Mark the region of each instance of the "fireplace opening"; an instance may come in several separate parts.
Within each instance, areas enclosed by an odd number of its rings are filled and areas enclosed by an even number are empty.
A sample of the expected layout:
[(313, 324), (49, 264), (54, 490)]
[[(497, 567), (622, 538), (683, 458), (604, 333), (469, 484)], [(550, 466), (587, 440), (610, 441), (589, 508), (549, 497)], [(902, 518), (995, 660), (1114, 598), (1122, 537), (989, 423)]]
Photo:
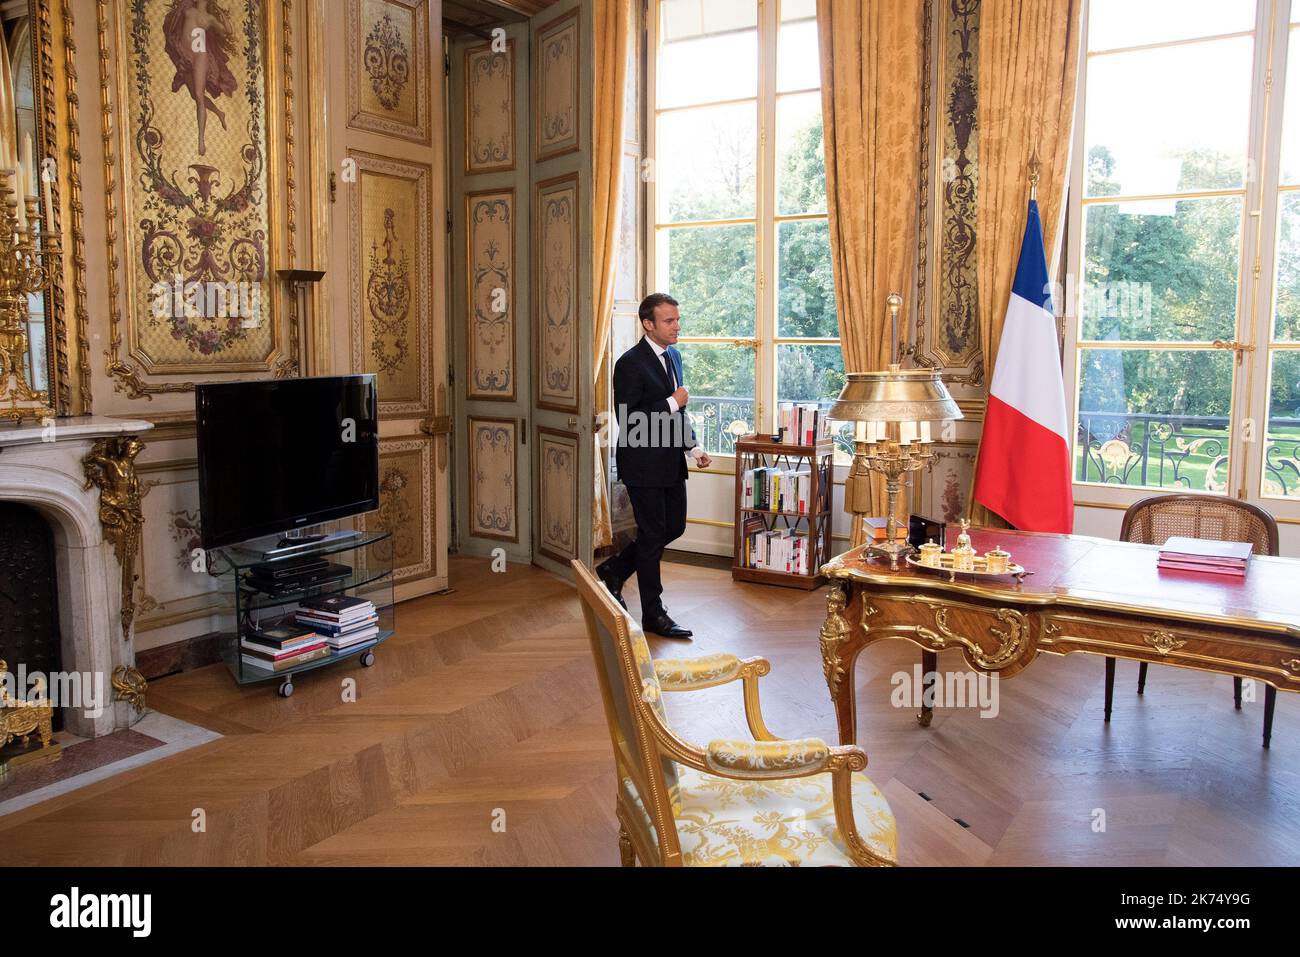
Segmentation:
[[(61, 670), (61, 652), (55, 546), (53, 531), (46, 519), (34, 508), (20, 503), (3, 501), (0, 505), (0, 659), (7, 664), (10, 693), (16, 697), (27, 697), (30, 686), (23, 678), (38, 673), (46, 677), (47, 695), (50, 685), (48, 677)], [(39, 735), (33, 734), (25, 748), (17, 738), (0, 749), (0, 762), (40, 747)], [(52, 729), (57, 731), (63, 728), (62, 708), (55, 707), (52, 717)]]

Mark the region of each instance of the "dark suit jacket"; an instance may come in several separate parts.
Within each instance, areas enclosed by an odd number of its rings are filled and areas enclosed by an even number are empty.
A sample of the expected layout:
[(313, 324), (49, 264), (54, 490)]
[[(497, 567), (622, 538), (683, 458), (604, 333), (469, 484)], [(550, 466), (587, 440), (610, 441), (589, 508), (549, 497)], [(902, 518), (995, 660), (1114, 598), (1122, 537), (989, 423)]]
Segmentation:
[[(668, 400), (673, 392), (672, 382), (647, 338), (642, 338), (640, 342), (620, 357), (615, 366), (613, 379), (614, 411), (619, 431), (616, 454), (619, 477), (628, 486), (670, 487), (688, 478), (685, 453), (697, 444), (686, 409), (670, 414)], [(683, 382), (681, 354), (671, 345), (665, 352), (674, 366), (678, 384)]]

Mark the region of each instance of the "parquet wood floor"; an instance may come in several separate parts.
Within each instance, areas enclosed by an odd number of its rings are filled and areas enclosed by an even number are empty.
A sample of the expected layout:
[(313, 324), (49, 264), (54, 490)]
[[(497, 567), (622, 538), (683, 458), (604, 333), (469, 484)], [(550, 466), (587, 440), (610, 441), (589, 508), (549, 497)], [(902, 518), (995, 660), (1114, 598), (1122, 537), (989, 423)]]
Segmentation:
[[(221, 664), (157, 681), (148, 689), (150, 707), (221, 732), (224, 738), (0, 819), (7, 864), (617, 865), (610, 748), (577, 599), (567, 584), (536, 568), (517, 566), (493, 575), (484, 561), (455, 557), (451, 567), (453, 593), (406, 602), (398, 608), (398, 635), (381, 649), (371, 670), (342, 665), (300, 677), (292, 699), (277, 698), (271, 684), (239, 689)], [(1279, 695), (1272, 750), (1260, 748), (1262, 699), (1233, 711), (1230, 678), (1153, 667), (1144, 697), (1135, 695), (1136, 665), (1120, 661), (1113, 722), (1101, 721), (1103, 665), (1098, 657), (1040, 657), (1026, 672), (1001, 685), (997, 718), (981, 718), (977, 709), (938, 709), (930, 729), (917, 727), (913, 709), (891, 706), (891, 674), (911, 671), (920, 654), (905, 642), (891, 642), (865, 652), (858, 667), (859, 739), (871, 758), (867, 773), (881, 786), (899, 818), (901, 862), (912, 865), (971, 864), (1293, 865), (1300, 861), (1300, 699)], [(774, 671), (763, 683), (764, 714), (778, 735), (836, 737), (818, 652), (817, 631), (824, 614), (824, 594), (734, 583), (723, 569), (665, 564), (666, 596), (672, 615), (697, 632), (690, 643), (651, 639), (658, 657), (724, 651), (769, 657)], [(673, 724), (694, 740), (745, 733), (738, 686), (665, 697)], [(960, 668), (960, 652), (942, 653), (939, 668)], [(343, 678), (356, 679), (356, 701), (343, 701)], [(207, 830), (194, 832), (195, 809), (203, 810)], [(634, 582), (627, 594), (636, 613)]]

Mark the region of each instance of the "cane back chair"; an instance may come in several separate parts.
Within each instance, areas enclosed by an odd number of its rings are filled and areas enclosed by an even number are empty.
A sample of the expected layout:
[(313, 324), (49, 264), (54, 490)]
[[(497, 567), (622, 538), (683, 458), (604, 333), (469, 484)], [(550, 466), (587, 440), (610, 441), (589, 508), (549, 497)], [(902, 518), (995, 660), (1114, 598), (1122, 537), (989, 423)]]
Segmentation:
[[(896, 822), (885, 797), (862, 773), (868, 759), (859, 746), (830, 746), (820, 739), (778, 740), (766, 729), (759, 706), (758, 679), (771, 670), (767, 660), (718, 653), (683, 660), (652, 660), (643, 631), (583, 564), (572, 561), (612, 740), (618, 781), (616, 803), (622, 865), (710, 866), (737, 865), (825, 865), (893, 866), (896, 854)], [(713, 740), (704, 749), (682, 739), (670, 728), (660, 695), (719, 686), (741, 680), (746, 718), (753, 740)]]
[[(1279, 531), (1275, 519), (1264, 510), (1252, 504), (1218, 496), (1182, 493), (1153, 496), (1137, 501), (1125, 511), (1120, 534), (1120, 540), (1153, 545), (1164, 545), (1169, 538), (1177, 536), (1252, 543), (1254, 554), (1279, 555)], [(1265, 684), (1263, 747), (1269, 747), (1276, 699), (1276, 687)], [(1105, 721), (1111, 718), (1115, 667), (1115, 658), (1106, 657)], [(1137, 693), (1144, 694), (1149, 663), (1140, 662)], [(1234, 676), (1234, 705), (1240, 711), (1242, 696), (1242, 677)]]

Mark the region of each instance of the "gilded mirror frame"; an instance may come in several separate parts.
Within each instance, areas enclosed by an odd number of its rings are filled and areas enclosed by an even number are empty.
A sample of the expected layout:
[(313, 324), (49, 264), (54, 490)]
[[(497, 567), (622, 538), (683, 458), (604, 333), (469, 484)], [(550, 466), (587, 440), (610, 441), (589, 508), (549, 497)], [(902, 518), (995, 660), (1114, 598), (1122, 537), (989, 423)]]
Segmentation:
[[(49, 404), (60, 417), (90, 412), (90, 399), (85, 278), (84, 239), (80, 183), (75, 76), (75, 44), (72, 37), (73, 17), (70, 0), (27, 0), (27, 26), (18, 28), (15, 38), (29, 45), (34, 115), (33, 150), (39, 178), (44, 179), (47, 168), (51, 174), (48, 183), (50, 207), (46, 212), (46, 229), (59, 243), (63, 252), (53, 271), (54, 279), (44, 294), (46, 383)], [(9, 51), (16, 60), (20, 46), (14, 45)]]

